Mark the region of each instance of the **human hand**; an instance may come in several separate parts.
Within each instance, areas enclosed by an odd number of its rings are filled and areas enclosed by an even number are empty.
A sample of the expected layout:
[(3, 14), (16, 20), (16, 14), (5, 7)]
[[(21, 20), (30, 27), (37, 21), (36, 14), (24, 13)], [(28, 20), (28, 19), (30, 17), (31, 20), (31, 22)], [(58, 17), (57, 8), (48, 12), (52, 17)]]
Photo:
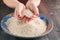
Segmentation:
[(34, 14), (33, 18), (34, 17), (39, 15), (38, 5), (40, 4), (40, 0), (36, 1), (38, 0), (29, 0), (26, 5), (27, 8), (31, 10)]
[(23, 18), (24, 14), (22, 13), (25, 9), (25, 8), (24, 4), (20, 3), (16, 8), (14, 14), (14, 18), (15, 16), (18, 20), (19, 19)]

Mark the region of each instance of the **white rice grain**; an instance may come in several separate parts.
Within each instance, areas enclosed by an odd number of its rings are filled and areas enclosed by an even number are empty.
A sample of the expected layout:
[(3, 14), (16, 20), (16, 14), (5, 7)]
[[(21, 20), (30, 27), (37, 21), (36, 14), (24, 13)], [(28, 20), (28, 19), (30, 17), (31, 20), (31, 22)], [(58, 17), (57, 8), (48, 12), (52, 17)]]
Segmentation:
[(7, 26), (7, 28), (10, 30), (8, 31), (14, 35), (20, 36), (23, 37), (33, 37), (42, 35), (46, 30), (47, 27), (45, 22), (39, 18), (38, 17), (33, 19), (34, 20), (32, 20), (28, 22), (27, 23), (22, 20), (19, 20), (13, 17), (12, 17), (5, 22)]

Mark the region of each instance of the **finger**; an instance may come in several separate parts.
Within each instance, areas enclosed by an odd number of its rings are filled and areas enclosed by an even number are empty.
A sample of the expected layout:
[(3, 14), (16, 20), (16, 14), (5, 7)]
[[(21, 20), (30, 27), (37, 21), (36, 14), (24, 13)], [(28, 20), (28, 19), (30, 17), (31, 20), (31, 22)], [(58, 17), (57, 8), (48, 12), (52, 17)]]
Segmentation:
[(19, 14), (16, 12), (15, 14), (14, 12), (14, 17), (18, 19), (20, 19), (21, 18)]
[(37, 7), (32, 4), (29, 5), (31, 6), (29, 6), (32, 11), (33, 11), (34, 15), (38, 16), (39, 15), (39, 11)]
[(23, 6), (25, 5), (20, 4), (15, 10), (15, 16), (19, 18), (22, 18), (23, 16), (22, 12), (25, 7)]
[(23, 17), (24, 16), (23, 11), (25, 10), (25, 6), (24, 5), (20, 5), (19, 8), (19, 12), (18, 10), (20, 17)]

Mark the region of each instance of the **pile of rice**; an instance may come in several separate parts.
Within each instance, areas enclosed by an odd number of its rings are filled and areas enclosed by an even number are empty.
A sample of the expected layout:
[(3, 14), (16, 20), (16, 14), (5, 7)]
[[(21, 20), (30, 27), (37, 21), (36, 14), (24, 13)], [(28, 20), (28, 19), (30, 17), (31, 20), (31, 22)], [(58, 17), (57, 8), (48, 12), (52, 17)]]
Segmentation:
[[(32, 20), (28, 22), (27, 22), (24, 20), (18, 20), (17, 18), (13, 17), (10, 18), (5, 22), (7, 26), (7, 28), (11, 34), (23, 37), (34, 37), (42, 35), (46, 30), (47, 26), (46, 27), (46, 22), (38, 17), (34, 18), (32, 19), (34, 20)], [(25, 11), (27, 14), (26, 15), (27, 16), (30, 14), (28, 14), (29, 13), (27, 12), (32, 13), (29, 11)], [(31, 14), (30, 15), (30, 17), (31, 15)]]
[(11, 18), (6, 21), (8, 22), (5, 22), (7, 26), (7, 28), (10, 30), (8, 31), (14, 35), (20, 36), (23, 37), (33, 37), (42, 35), (46, 30), (47, 27), (45, 22), (39, 18), (38, 17), (33, 19), (34, 20), (32, 20), (28, 22), (22, 21), (24, 20), (19, 20), (13, 17), (11, 17)]

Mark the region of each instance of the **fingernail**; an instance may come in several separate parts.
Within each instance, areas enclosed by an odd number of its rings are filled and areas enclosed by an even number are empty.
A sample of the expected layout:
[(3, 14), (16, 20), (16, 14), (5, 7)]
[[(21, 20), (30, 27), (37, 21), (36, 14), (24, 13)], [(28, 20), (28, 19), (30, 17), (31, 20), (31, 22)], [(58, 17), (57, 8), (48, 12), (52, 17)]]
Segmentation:
[(39, 14), (34, 14), (37, 16), (39, 16)]

